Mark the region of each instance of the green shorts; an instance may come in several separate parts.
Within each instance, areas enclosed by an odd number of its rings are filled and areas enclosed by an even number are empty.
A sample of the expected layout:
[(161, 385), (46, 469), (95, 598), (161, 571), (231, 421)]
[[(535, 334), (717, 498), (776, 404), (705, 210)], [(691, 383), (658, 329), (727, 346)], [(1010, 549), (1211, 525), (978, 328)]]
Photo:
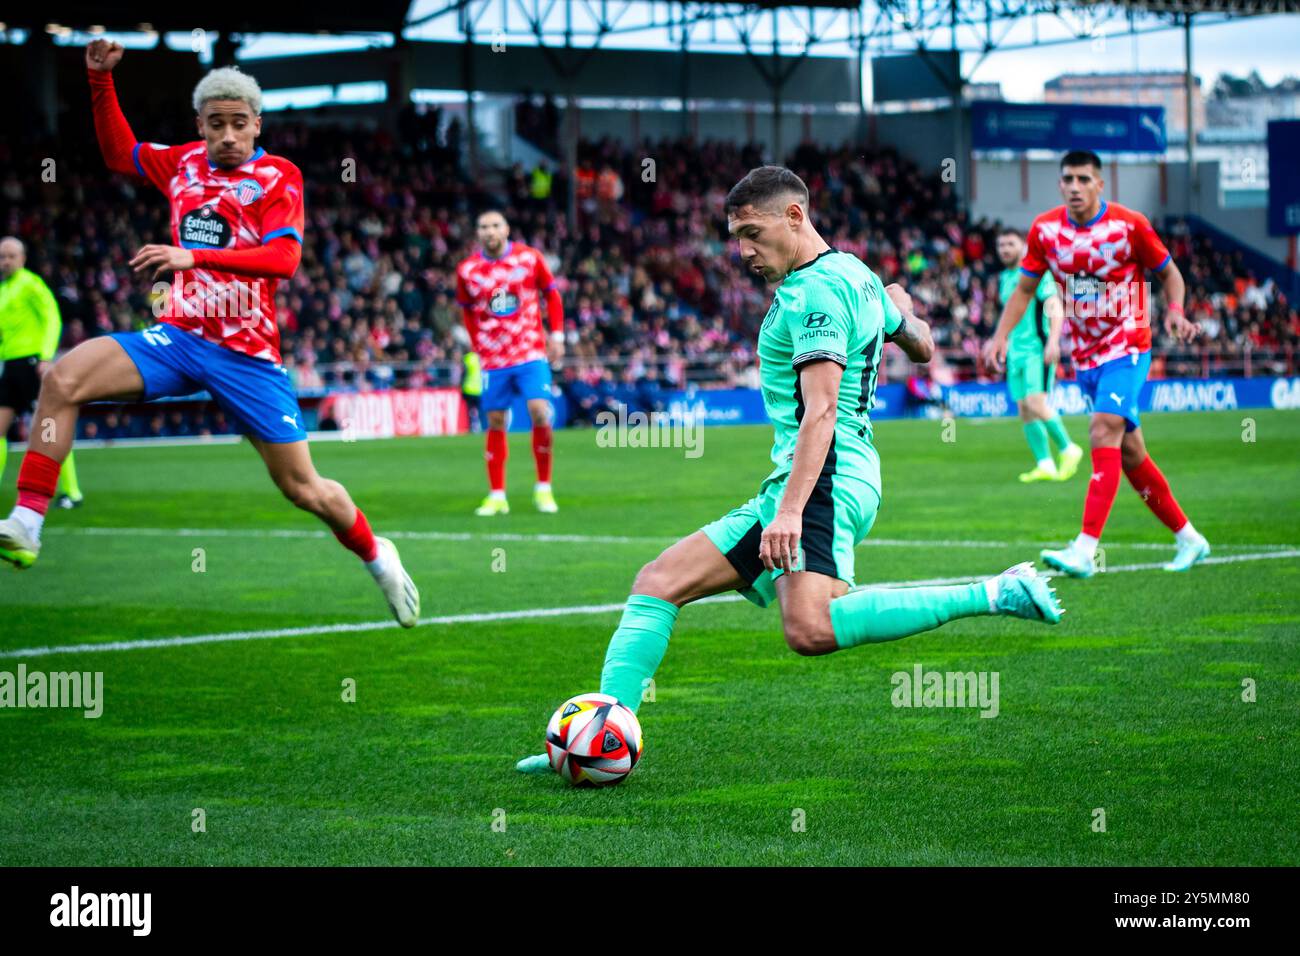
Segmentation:
[[(854, 585), (854, 549), (868, 534), (876, 518), (880, 504), (880, 494), (870, 483), (850, 475), (823, 473), (804, 509), (799, 563), (802, 570), (825, 574)], [(765, 482), (757, 496), (701, 529), (718, 548), (748, 585), (737, 591), (760, 607), (767, 607), (776, 600), (775, 579), (785, 572), (780, 569), (768, 571), (758, 556), (762, 529), (774, 518), (785, 490), (785, 481), (785, 477)]]
[(1012, 354), (1008, 356), (1007, 369), (1007, 382), (1012, 399), (1018, 403), (1031, 394), (1050, 392), (1056, 378), (1056, 365), (1046, 365), (1041, 352), (1020, 355)]

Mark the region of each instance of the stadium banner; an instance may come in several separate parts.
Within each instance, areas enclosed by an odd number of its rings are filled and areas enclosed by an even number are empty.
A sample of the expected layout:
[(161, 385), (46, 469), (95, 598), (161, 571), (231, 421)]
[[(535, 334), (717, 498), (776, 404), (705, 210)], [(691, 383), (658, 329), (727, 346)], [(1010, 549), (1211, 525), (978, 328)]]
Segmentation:
[[(336, 430), (357, 439), (462, 434), (470, 430), (467, 411), (458, 389), (438, 388), (331, 394), (321, 402), (318, 413), (319, 428), (327, 432)], [(1139, 407), (1144, 412), (1219, 410), (1255, 408), (1300, 409), (1300, 378), (1256, 378), (1167, 379), (1147, 381), (1143, 388)], [(1005, 384), (968, 382), (938, 388), (935, 401), (921, 400), (901, 382), (879, 386), (870, 418), (880, 420), (941, 415), (944, 405), (957, 417), (980, 418), (1013, 416), (1017, 412)], [(744, 388), (661, 391), (659, 409), (669, 422), (694, 421), (706, 426), (767, 424), (760, 390)], [(1061, 381), (1052, 389), (1051, 404), (1063, 415), (1081, 415), (1089, 412), (1083, 393), (1075, 381)], [(511, 429), (524, 431), (531, 427), (522, 398), (512, 410)], [(555, 427), (565, 427), (568, 417), (565, 397), (555, 396)], [(632, 394), (613, 396), (636, 408)]]
[[(1142, 412), (1175, 411), (1230, 410), (1240, 408), (1300, 409), (1300, 378), (1251, 377), (1247, 378), (1177, 379), (1151, 380), (1144, 384), (1140, 404)], [(708, 425), (741, 424), (765, 424), (767, 419), (758, 389), (699, 390), (663, 392), (664, 410), (671, 420), (688, 414)], [(970, 383), (940, 387), (938, 396), (957, 417), (999, 417), (1016, 415), (1016, 408), (1004, 383)], [(941, 414), (941, 403), (916, 399), (902, 383), (879, 386), (870, 418), (880, 420)], [(1087, 414), (1087, 403), (1077, 381), (1061, 381), (1053, 388), (1052, 403), (1062, 414)]]
[(1002, 102), (976, 101), (972, 103), (972, 147), (977, 150), (1084, 149), (1110, 153), (1163, 153), (1167, 147), (1164, 107), (1060, 104), (1014, 104)]
[(326, 422), (332, 422), (337, 430), (356, 438), (382, 438), (400, 436), (435, 436), (465, 433), (470, 429), (465, 405), (459, 390), (450, 388), (425, 388), (389, 390), (355, 393), (336, 393), (324, 398), (318, 410), (318, 420), (324, 428)]
[[(1300, 378), (1252, 377), (1246, 378), (1171, 379), (1148, 380), (1143, 387), (1138, 408), (1143, 412), (1224, 410), (1251, 408), (1300, 409)], [(964, 383), (941, 388), (943, 399), (954, 415), (961, 417), (993, 417), (1013, 415), (1017, 411), (1004, 383)], [(1052, 405), (1062, 414), (1087, 414), (1088, 406), (1078, 382), (1064, 381), (1056, 383), (1051, 396)], [(893, 417), (873, 414), (873, 418)]]
[(1300, 234), (1300, 167), (1295, 159), (1300, 153), (1300, 119), (1286, 120), (1270, 120), (1267, 125), (1267, 147), (1269, 166), (1268, 215), (1268, 233), (1272, 236), (1291, 236)]

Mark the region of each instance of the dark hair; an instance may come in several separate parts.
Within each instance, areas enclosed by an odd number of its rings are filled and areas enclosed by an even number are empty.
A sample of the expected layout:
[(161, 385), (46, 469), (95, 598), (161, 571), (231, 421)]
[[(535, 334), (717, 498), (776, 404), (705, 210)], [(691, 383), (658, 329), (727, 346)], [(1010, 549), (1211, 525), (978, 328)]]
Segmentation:
[(476, 226), (482, 217), (491, 214), (496, 214), (501, 216), (508, 224), (508, 220), (503, 210), (496, 207), (488, 207), (480, 210), (475, 217), (475, 222)]
[(998, 231), (997, 236), (999, 238), (1004, 235), (1013, 235), (1020, 239), (1024, 240), (1024, 235), (1018, 228), (1011, 226), (1004, 226)]
[(747, 205), (761, 207), (784, 195), (791, 195), (807, 208), (810, 193), (801, 178), (788, 168), (775, 165), (765, 165), (751, 170), (730, 190), (725, 203), (725, 211), (729, 215)]
[(1061, 167), (1091, 165), (1100, 172), (1102, 168), (1102, 161), (1096, 153), (1090, 150), (1071, 150), (1065, 154), (1061, 162)]

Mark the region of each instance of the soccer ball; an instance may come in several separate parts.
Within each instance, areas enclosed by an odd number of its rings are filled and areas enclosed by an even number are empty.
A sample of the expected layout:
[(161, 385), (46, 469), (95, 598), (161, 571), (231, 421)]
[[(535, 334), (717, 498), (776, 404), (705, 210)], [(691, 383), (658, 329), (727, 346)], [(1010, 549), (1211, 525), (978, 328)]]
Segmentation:
[(555, 711), (547, 727), (546, 746), (551, 767), (569, 783), (578, 786), (605, 786), (619, 783), (631, 773), (642, 755), (642, 732), (635, 713), (611, 696), (598, 693), (587, 693), (570, 698)]

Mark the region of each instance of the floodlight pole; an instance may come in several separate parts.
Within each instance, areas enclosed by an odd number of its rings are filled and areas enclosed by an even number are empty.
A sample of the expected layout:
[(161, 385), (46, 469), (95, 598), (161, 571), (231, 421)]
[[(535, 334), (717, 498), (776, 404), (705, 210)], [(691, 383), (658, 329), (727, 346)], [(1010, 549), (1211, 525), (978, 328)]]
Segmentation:
[(240, 44), (235, 41), (231, 31), (225, 30), (219, 32), (212, 46), (213, 68), (236, 66), (236, 54)]
[(856, 37), (854, 43), (856, 50), (856, 88), (858, 104), (858, 123), (857, 138), (861, 143), (867, 139), (868, 119), (863, 84), (866, 62), (865, 52), (866, 44), (866, 36), (863, 27), (863, 9), (859, 7), (852, 13), (855, 26)]
[(688, 23), (686, 7), (684, 3), (681, 8), (681, 14), (680, 27), (681, 31), (680, 46), (680, 91), (682, 111), (681, 116), (681, 131), (683, 136), (690, 136), (693, 131), (691, 119), (690, 100), (690, 68), (689, 45), (690, 27)]
[(958, 0), (950, 0), (950, 15), (951, 45), (954, 57), (954, 74), (951, 85), (953, 127), (954, 169), (960, 188), (957, 192), (965, 197), (969, 204), (969, 185), (966, 178), (966, 157), (963, 145), (963, 94), (965, 82), (962, 72), (961, 55), (957, 35)]
[(478, 148), (474, 93), (475, 79), (473, 66), (475, 56), (474, 33), (474, 21), (467, 4), (462, 4), (458, 12), (461, 22), (461, 28), (464, 39), (461, 62), (461, 72), (462, 86), (466, 96), (466, 121), (463, 133), (465, 145), (468, 150), (468, 163), (470, 175), (476, 183), (479, 178)]

